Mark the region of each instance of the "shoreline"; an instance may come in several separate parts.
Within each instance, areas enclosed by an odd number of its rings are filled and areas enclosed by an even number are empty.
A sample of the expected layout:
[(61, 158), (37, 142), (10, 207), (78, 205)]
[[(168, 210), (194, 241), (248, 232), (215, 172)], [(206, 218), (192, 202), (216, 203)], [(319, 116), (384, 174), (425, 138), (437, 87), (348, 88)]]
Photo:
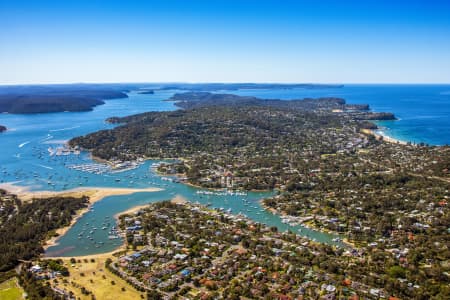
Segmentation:
[(412, 146), (412, 142), (410, 142), (402, 140), (397, 139), (390, 136), (385, 133), (380, 129), (361, 129), (361, 131), (363, 134), (370, 135), (374, 136), (377, 140), (386, 142), (394, 144), (407, 145), (408, 145), (409, 142)]
[[(264, 204), (264, 198), (259, 201), (261, 207), (265, 210), (275, 215), (280, 217), (284, 217), (289, 216), (289, 215), (282, 211), (279, 211), (274, 208), (268, 206)], [(342, 233), (339, 233), (339, 232), (326, 229), (320, 228), (317, 227), (312, 224), (310, 224), (308, 228), (319, 232), (337, 236), (342, 236)], [(349, 239), (346, 235), (342, 240), (343, 243), (354, 248), (356, 248), (355, 244), (351, 241)], [(299, 225), (303, 226), (305, 225), (301, 224)]]
[(0, 183), (0, 189), (4, 189), (10, 193), (17, 195), (19, 199), (25, 202), (34, 199), (43, 199), (56, 196), (63, 197), (80, 197), (85, 196), (89, 197), (89, 203), (92, 204), (103, 199), (105, 197), (117, 195), (125, 195), (140, 192), (153, 192), (162, 191), (163, 189), (154, 187), (148, 188), (125, 188), (103, 187), (79, 187), (62, 191), (49, 191), (47, 190), (31, 191), (29, 187), (15, 185), (16, 182)]
[(145, 188), (141, 189), (123, 188), (88, 187), (76, 188), (64, 191), (30, 191), (29, 187), (18, 186), (13, 183), (6, 183), (0, 184), (0, 188), (5, 190), (12, 194), (16, 194), (19, 199), (24, 202), (35, 200), (42, 200), (48, 198), (57, 196), (64, 197), (73, 197), (78, 198), (83, 197), (88, 197), (88, 206), (76, 212), (69, 225), (59, 228), (54, 231), (55, 236), (49, 238), (43, 242), (43, 249), (46, 250), (50, 247), (58, 245), (58, 239), (66, 234), (71, 227), (86, 213), (89, 211), (93, 204), (109, 196), (134, 194), (140, 192), (156, 192), (164, 189), (158, 188)]
[[(186, 177), (186, 173), (166, 174), (161, 172), (156, 169), (154, 171), (156, 175), (163, 176), (174, 176), (180, 181), (178, 182), (197, 189), (203, 189), (213, 191), (219, 191), (228, 190), (228, 188), (226, 187), (215, 188), (211, 187), (206, 187), (199, 185), (194, 184), (186, 180), (182, 180), (182, 178)], [(181, 157), (173, 158), (141, 157), (145, 161), (161, 161), (159, 162), (168, 161), (182, 161), (186, 163), (188, 159)], [(89, 152), (92, 160), (101, 163), (107, 164), (111, 166), (113, 163), (106, 159), (101, 158), (94, 156), (90, 150), (82, 150)], [(272, 189), (274, 190), (266, 189), (261, 190), (255, 189), (248, 190), (243, 188), (238, 188), (233, 190), (248, 192), (253, 192), (260, 193), (271, 192), (278, 189), (276, 188)], [(170, 164), (173, 162), (168, 162), (166, 163)], [(132, 161), (137, 161), (136, 159)]]
[(268, 206), (264, 203), (264, 199), (260, 199), (259, 202), (260, 206), (265, 210), (268, 211), (274, 215), (282, 216), (286, 216), (288, 215), (282, 212), (279, 212), (274, 208)]
[[(58, 235), (46, 240), (43, 246), (44, 250), (46, 250), (51, 247), (58, 245), (58, 239), (66, 234), (72, 227), (82, 216), (88, 212), (94, 203), (99, 201), (109, 196), (118, 195), (125, 195), (132, 194), (138, 192), (153, 192), (163, 190), (158, 188), (138, 189), (132, 189), (110, 188), (96, 188), (95, 190), (87, 188), (86, 187), (87, 191), (75, 191), (72, 193), (93, 193), (89, 198), (89, 205), (85, 208), (78, 211), (72, 219), (71, 223), (67, 226), (58, 229), (54, 232)], [(114, 252), (118, 250), (120, 248), (116, 248)], [(70, 196), (70, 192), (66, 195)], [(79, 188), (73, 189), (75, 190)]]
[(125, 246), (127, 245), (124, 243), (113, 250), (108, 252), (95, 254), (76, 256), (42, 256), (41, 259), (54, 260), (59, 259), (66, 260), (70, 260), (71, 258), (80, 259), (92, 259), (90, 258), (99, 259), (105, 259), (109, 257), (113, 257), (115, 253), (127, 250)]
[[(213, 191), (217, 191), (218, 192), (226, 190), (230, 190), (231, 189), (225, 187), (217, 188), (204, 187), (200, 185), (196, 185), (187, 181), (181, 181), (180, 179), (180, 183), (184, 184), (191, 187), (198, 189)], [(248, 192), (259, 193), (269, 193), (275, 191), (277, 191), (277, 187), (272, 190), (269, 189), (265, 190), (261, 190), (253, 189), (249, 190), (241, 188), (237, 188), (231, 190), (236, 191), (248, 193)], [(158, 172), (158, 175), (163, 176), (175, 176), (179, 178), (179, 176), (185, 176), (185, 174), (183, 174), (177, 175), (179, 174), (170, 175)]]
[[(95, 259), (112, 257), (116, 253), (122, 251), (127, 251), (127, 244), (125, 239), (122, 244), (115, 249), (111, 251), (103, 253), (94, 254), (68, 257), (69, 256), (45, 256), (45, 254), (40, 258), (45, 259), (68, 259), (72, 258), (81, 259), (88, 259), (95, 258)], [(122, 212), (116, 213), (113, 217), (118, 221), (120, 215), (131, 214), (149, 206), (150, 203), (136, 206)], [(60, 229), (65, 231), (59, 236), (54, 240), (52, 245), (48, 245), (51, 240), (47, 241), (45, 246), (43, 246), (45, 250), (49, 247), (55, 245), (56, 239), (65, 234), (82, 215), (82, 214), (72, 220), (71, 224), (63, 228)], [(175, 195), (170, 201), (176, 204), (184, 204), (190, 202), (186, 198), (180, 195)], [(88, 208), (81, 210), (86, 212), (90, 209)]]
[[(146, 204), (138, 205), (133, 207), (129, 209), (118, 213), (113, 216), (118, 222), (120, 216), (126, 214), (132, 214), (136, 212), (149, 206), (152, 203), (148, 203)], [(180, 195), (176, 195), (169, 201), (176, 204), (184, 204), (189, 202), (186, 198)]]

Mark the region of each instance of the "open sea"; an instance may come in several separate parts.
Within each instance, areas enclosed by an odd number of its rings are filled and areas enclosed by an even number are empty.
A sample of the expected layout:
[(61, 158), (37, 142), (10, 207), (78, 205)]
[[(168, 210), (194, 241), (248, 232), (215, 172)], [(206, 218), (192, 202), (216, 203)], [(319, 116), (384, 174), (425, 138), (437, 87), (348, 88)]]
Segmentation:
[(315, 89), (273, 90), (244, 90), (232, 92), (241, 95), (249, 95), (267, 98), (289, 99), (311, 97), (338, 97), (346, 99), (347, 103), (369, 104), (371, 109), (378, 112), (393, 112), (398, 120), (378, 122), (385, 134), (397, 139), (417, 143), (426, 143), (432, 145), (445, 145), (450, 144), (450, 85), (354, 85), (350, 84), (340, 88)]
[[(135, 206), (157, 201), (168, 200), (178, 194), (193, 202), (197, 202), (230, 211), (235, 214), (241, 213), (258, 222), (277, 227), (281, 230), (290, 230), (318, 241), (333, 244), (335, 236), (284, 223), (279, 217), (263, 210), (259, 204), (259, 200), (273, 193), (249, 193), (245, 195), (232, 195), (221, 193), (210, 195), (203, 194), (200, 189), (162, 179), (149, 167), (156, 161), (148, 161), (135, 169), (118, 173), (95, 174), (72, 169), (71, 166), (94, 163), (87, 152), (76, 155), (58, 156), (50, 155), (49, 148), (53, 149), (64, 144), (70, 138), (103, 129), (113, 128), (111, 124), (104, 123), (105, 119), (112, 116), (124, 116), (149, 111), (164, 111), (177, 109), (172, 102), (163, 101), (178, 91), (157, 91), (152, 95), (146, 95), (130, 92), (129, 98), (111, 100), (89, 112), (68, 112), (24, 115), (0, 114), (0, 125), (5, 125), (9, 130), (0, 135), (0, 181), (28, 187), (32, 190), (64, 190), (80, 187), (126, 187), (135, 188), (158, 187), (164, 189), (159, 192), (107, 197), (93, 205), (92, 210), (83, 215), (75, 225), (63, 236), (58, 240), (58, 245), (48, 248), (47, 256), (76, 256), (110, 252), (122, 244), (121, 239), (110, 239), (109, 228), (115, 225), (113, 216)], [(341, 97), (346, 99), (348, 103), (368, 103), (373, 111), (393, 112), (399, 120), (378, 122), (385, 134), (401, 140), (434, 145), (450, 144), (450, 85), (346, 85), (342, 88), (241, 90), (223, 92), (267, 98), (274, 98), (287, 100), (308, 97)], [(84, 233), (92, 231), (91, 239), (87, 239)]]

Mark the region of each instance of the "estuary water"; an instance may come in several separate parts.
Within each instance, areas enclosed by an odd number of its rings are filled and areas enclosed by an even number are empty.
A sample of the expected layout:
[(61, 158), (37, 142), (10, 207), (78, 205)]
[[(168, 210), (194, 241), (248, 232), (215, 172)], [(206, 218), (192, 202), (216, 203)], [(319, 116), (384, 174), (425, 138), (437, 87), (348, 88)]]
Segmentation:
[[(157, 161), (147, 161), (135, 169), (118, 173), (107, 172), (102, 174), (88, 173), (70, 167), (94, 163), (87, 152), (76, 155), (50, 155), (57, 148), (73, 137), (113, 127), (103, 121), (108, 117), (129, 115), (149, 111), (164, 111), (177, 109), (172, 102), (163, 101), (178, 91), (156, 91), (153, 95), (145, 95), (131, 92), (128, 98), (111, 100), (89, 112), (18, 115), (0, 114), (0, 124), (10, 129), (0, 135), (0, 181), (28, 187), (32, 190), (64, 190), (80, 187), (124, 187), (137, 188), (156, 187), (164, 189), (158, 192), (149, 192), (107, 197), (93, 205), (92, 209), (81, 217), (77, 223), (63, 236), (58, 240), (58, 245), (51, 247), (47, 250), (47, 256), (77, 256), (109, 252), (121, 245), (122, 239), (111, 239), (111, 227), (115, 226), (114, 215), (136, 206), (157, 201), (168, 200), (178, 195), (190, 201), (209, 205), (216, 208), (222, 208), (236, 214), (241, 213), (258, 222), (277, 227), (283, 231), (288, 229), (321, 242), (336, 244), (333, 240), (334, 236), (283, 223), (280, 217), (263, 210), (259, 204), (259, 200), (274, 193), (255, 193), (251, 192), (241, 195), (222, 193), (204, 194), (202, 190), (182, 184), (165, 180), (154, 172), (151, 165)], [(349, 103), (369, 103), (373, 110), (394, 112), (400, 120), (380, 123), (385, 129), (386, 134), (404, 140), (440, 145), (450, 143), (450, 86), (376, 86), (349, 85), (342, 88), (317, 89), (265, 90), (238, 90), (231, 93), (269, 98), (292, 99), (296, 98), (333, 96), (346, 98)]]

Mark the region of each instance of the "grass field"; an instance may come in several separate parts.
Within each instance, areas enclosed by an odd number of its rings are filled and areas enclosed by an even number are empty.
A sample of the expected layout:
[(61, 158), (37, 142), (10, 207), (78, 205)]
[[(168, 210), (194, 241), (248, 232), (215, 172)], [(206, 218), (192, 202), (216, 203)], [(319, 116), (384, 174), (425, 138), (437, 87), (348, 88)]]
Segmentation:
[(0, 284), (0, 299), (5, 300), (12, 300), (23, 299), (24, 290), (18, 286), (16, 277), (12, 279), (8, 280)]
[[(108, 257), (109, 256), (105, 255), (103, 256), (99, 256), (82, 258), (77, 258), (77, 262), (80, 259), (81, 263), (70, 264), (70, 259), (64, 259), (65, 265), (69, 268), (70, 276), (66, 278), (67, 282), (63, 283), (63, 278), (58, 279), (58, 284), (55, 285), (53, 281), (50, 281), (52, 285), (65, 290), (73, 292), (77, 299), (88, 300), (92, 299), (92, 295), (83, 295), (80, 288), (83, 287), (94, 295), (97, 300), (105, 300), (112, 299), (116, 300), (141, 299), (141, 295), (145, 296), (145, 294), (136, 290), (119, 277), (108, 271), (105, 267), (105, 262)], [(93, 262), (90, 260), (92, 259), (96, 260)]]

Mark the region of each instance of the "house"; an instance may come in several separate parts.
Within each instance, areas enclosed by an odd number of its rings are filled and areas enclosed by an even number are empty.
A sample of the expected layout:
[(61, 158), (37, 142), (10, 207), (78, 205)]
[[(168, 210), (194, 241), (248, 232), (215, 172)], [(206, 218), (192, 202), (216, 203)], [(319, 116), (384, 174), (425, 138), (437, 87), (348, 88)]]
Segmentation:
[(184, 260), (189, 256), (185, 254), (176, 254), (173, 258), (177, 260), (179, 259), (180, 260)]
[(147, 260), (144, 261), (143, 261), (140, 263), (146, 267), (148, 267), (153, 263)]
[(30, 270), (30, 271), (34, 273), (38, 273), (42, 271), (42, 269), (39, 265), (35, 265), (31, 267)]

